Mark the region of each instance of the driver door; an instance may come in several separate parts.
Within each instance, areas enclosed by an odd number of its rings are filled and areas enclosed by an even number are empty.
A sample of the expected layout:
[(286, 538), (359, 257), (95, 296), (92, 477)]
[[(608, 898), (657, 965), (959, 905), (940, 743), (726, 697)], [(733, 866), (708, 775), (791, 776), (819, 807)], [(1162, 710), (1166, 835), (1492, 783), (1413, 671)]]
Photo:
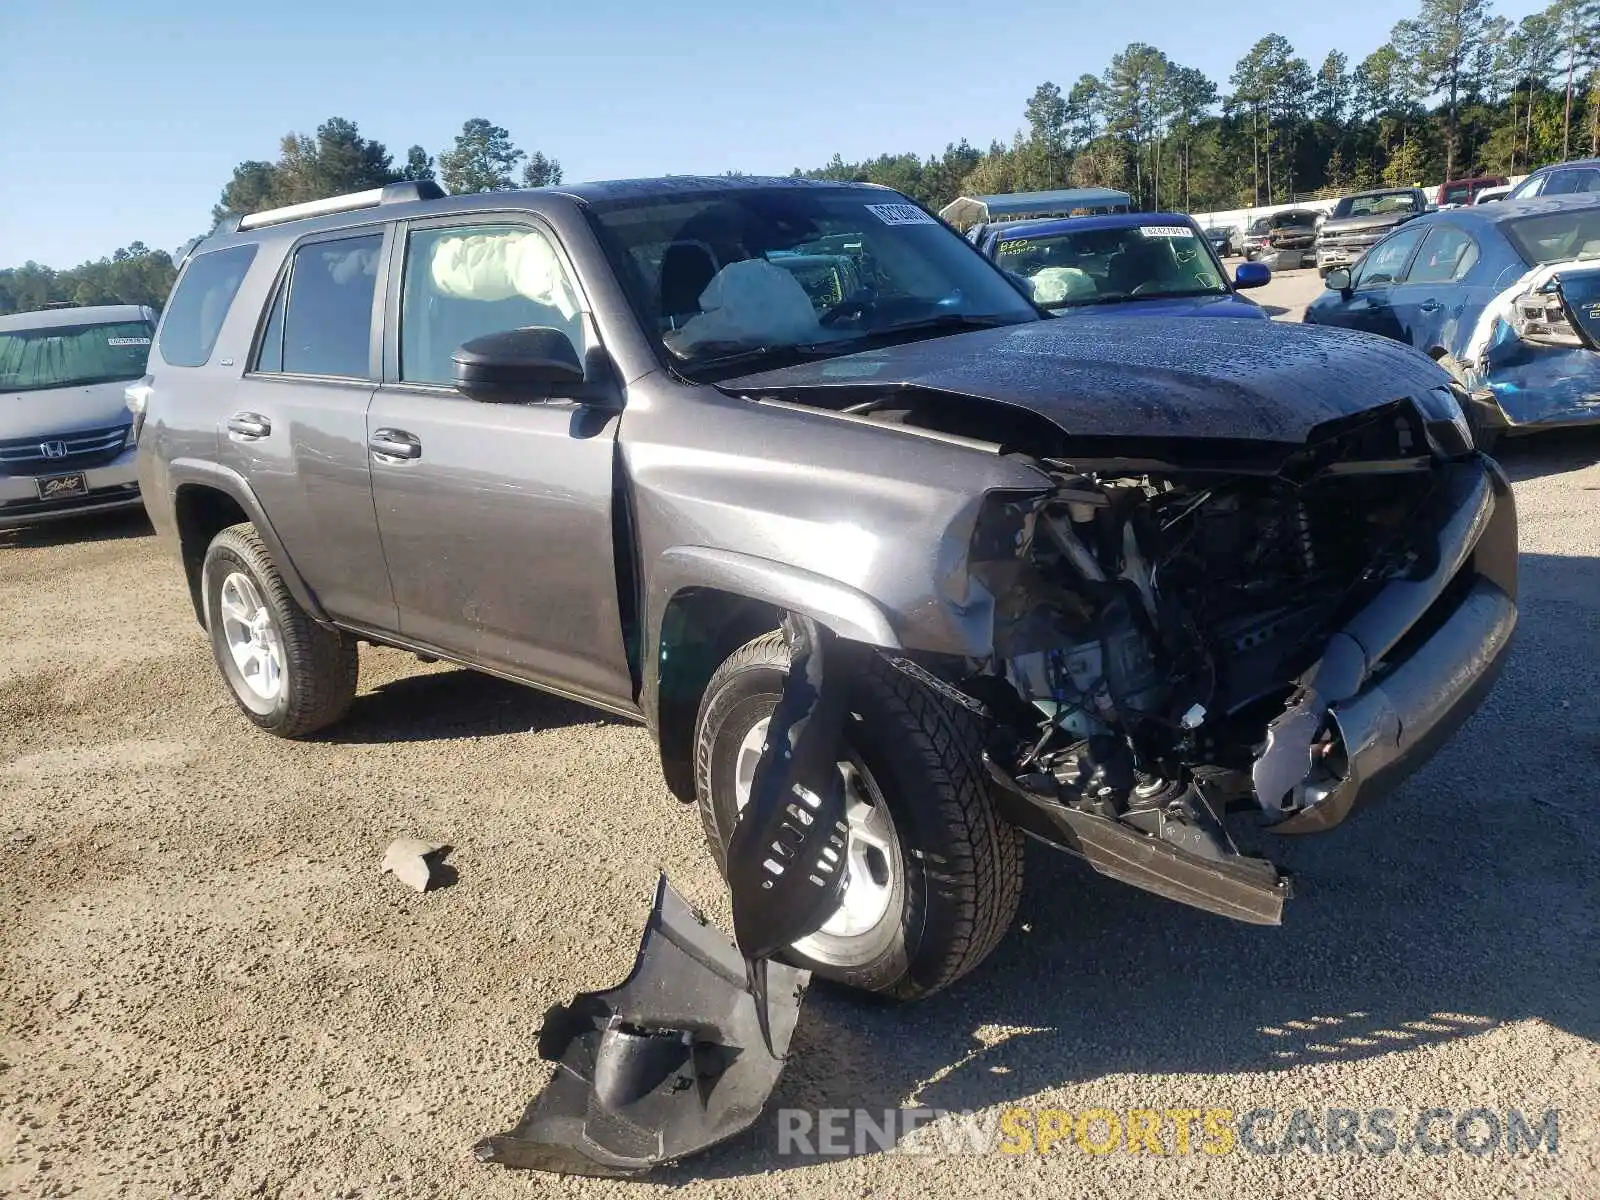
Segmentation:
[(1401, 279), (1424, 230), (1413, 226), (1405, 226), (1371, 248), (1354, 268), (1351, 293), (1325, 317), (1326, 323), (1404, 340), (1404, 335), (1392, 308), (1393, 291)]
[(382, 381), (369, 406), (367, 432), (374, 503), (403, 636), (417, 645), (615, 708), (633, 709), (633, 685), (624, 645), (613, 548), (614, 454), (618, 417), (566, 401), (491, 403), (468, 399), (453, 387), (452, 353), (463, 343), (489, 333), (530, 326), (551, 326), (566, 334), (582, 359), (595, 340), (575, 278), (551, 233), (531, 219), (498, 215), (482, 220), (460, 217), (410, 222), (395, 240)]

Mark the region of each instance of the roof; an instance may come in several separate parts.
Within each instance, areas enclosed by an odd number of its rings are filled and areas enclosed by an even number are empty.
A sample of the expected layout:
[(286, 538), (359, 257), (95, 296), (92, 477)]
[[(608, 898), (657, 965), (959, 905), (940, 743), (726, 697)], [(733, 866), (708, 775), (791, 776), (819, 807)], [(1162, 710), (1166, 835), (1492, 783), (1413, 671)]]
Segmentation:
[(155, 314), (149, 307), (122, 303), (117, 305), (81, 306), (54, 308), (9, 315), (0, 317), (0, 332), (154, 320)]
[(1054, 233), (1084, 230), (1125, 228), (1149, 225), (1178, 225), (1199, 230), (1198, 226), (1190, 216), (1181, 214), (1140, 212), (1136, 213), (1116, 213), (1074, 217), (1049, 217), (1007, 222), (998, 227), (998, 240), (1002, 241), (1021, 236), (1036, 236)]
[(1540, 174), (1559, 169), (1579, 167), (1600, 167), (1600, 158), (1585, 158), (1547, 164), (1536, 169), (1529, 174)]
[(776, 188), (795, 189), (851, 189), (893, 191), (880, 185), (862, 182), (822, 180), (797, 176), (668, 176), (664, 177), (600, 181), (568, 185), (558, 185), (544, 190), (564, 194), (588, 201), (600, 201), (642, 196), (750, 191)]
[(976, 209), (983, 210), (980, 219), (992, 221), (1010, 216), (1019, 216), (1080, 208), (1129, 205), (1132, 201), (1128, 193), (1099, 187), (959, 197), (941, 210), (939, 215), (949, 221), (971, 213)]
[[(1524, 217), (1545, 215), (1567, 211), (1580, 211), (1600, 208), (1600, 192), (1516, 200), (1503, 200), (1487, 205), (1477, 205), (1441, 210), (1439, 214), (1455, 219), (1464, 219), (1487, 224), (1498, 224)], [(1437, 214), (1425, 214), (1430, 217)]]

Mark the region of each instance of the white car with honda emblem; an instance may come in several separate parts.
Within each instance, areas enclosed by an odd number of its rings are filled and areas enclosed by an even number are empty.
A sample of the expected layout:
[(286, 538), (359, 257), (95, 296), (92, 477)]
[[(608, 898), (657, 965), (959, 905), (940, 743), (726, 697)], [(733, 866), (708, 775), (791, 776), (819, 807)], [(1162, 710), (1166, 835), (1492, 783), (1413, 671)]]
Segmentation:
[(54, 307), (0, 318), (0, 530), (78, 514), (136, 507), (141, 504), (135, 462), (136, 435), (125, 393), (144, 373), (157, 313), (146, 305)]

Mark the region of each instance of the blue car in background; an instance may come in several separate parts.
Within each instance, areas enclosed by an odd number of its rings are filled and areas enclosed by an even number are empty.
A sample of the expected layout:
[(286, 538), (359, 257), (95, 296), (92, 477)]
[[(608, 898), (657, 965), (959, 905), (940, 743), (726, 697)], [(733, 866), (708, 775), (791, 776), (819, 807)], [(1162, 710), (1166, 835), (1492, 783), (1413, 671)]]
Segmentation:
[(1062, 315), (1091, 309), (1103, 313), (1110, 307), (1140, 315), (1267, 319), (1266, 310), (1238, 292), (1268, 283), (1272, 272), (1263, 264), (1242, 263), (1231, 282), (1212, 244), (1193, 219), (1185, 215), (1162, 213), (1118, 213), (1105, 215), (1012, 221), (986, 227), (976, 245), (1005, 271), (1042, 307)]
[(1600, 195), (1569, 195), (1440, 211), (1417, 218), (1373, 246), (1353, 267), (1329, 271), (1326, 292), (1309, 306), (1304, 321), (1377, 333), (1409, 344), (1439, 362), (1467, 388), (1472, 401), (1468, 410), (1482, 449), (1504, 434), (1600, 422)]

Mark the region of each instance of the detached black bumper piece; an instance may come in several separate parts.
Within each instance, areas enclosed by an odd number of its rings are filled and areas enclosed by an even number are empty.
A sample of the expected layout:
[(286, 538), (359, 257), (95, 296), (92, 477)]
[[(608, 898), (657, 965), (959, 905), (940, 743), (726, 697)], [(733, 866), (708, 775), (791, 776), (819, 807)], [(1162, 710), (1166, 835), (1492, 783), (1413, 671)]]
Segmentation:
[(673, 891), (662, 876), (634, 969), (620, 986), (603, 992), (578, 994), (570, 1005), (553, 1007), (539, 1035), (540, 1057), (559, 1064), (547, 1087), (531, 1102), (514, 1130), (482, 1140), (474, 1149), (479, 1160), (564, 1174), (606, 1177), (632, 1176), (701, 1151), (744, 1130), (758, 1118), (782, 1071), (810, 973), (777, 963), (767, 963), (767, 1018), (773, 1052), (767, 1048), (743, 958), (727, 938)]

